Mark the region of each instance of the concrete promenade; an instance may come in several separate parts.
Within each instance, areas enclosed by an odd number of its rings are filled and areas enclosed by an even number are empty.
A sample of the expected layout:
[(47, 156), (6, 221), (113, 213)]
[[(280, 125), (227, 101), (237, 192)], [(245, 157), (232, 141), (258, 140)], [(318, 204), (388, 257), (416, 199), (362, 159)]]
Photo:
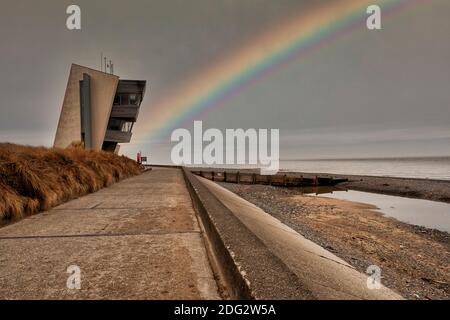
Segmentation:
[[(30, 217), (0, 229), (0, 299), (220, 299), (206, 254), (205, 248), (188, 192), (180, 168), (154, 168), (144, 174), (126, 180), (92, 194), (73, 200), (51, 210)], [(81, 273), (81, 289), (68, 289), (66, 283), (69, 276), (66, 269), (72, 265), (79, 266)]]

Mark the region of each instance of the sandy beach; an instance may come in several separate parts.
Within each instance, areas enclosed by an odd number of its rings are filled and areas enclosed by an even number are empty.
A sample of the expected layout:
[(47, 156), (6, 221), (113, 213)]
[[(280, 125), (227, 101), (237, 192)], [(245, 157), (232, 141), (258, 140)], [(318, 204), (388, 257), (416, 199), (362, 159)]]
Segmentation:
[[(450, 234), (438, 230), (412, 225), (387, 217), (376, 211), (374, 206), (347, 201), (316, 196), (303, 195), (300, 189), (278, 187), (263, 185), (245, 185), (229, 183), (219, 183), (224, 187), (260, 207), (310, 240), (321, 245), (363, 272), (371, 265), (377, 265), (382, 269), (382, 284), (396, 291), (408, 299), (450, 299)], [(350, 179), (342, 187), (360, 190), (449, 202), (450, 181), (431, 180), (424, 184), (424, 180), (357, 176), (346, 176)]]

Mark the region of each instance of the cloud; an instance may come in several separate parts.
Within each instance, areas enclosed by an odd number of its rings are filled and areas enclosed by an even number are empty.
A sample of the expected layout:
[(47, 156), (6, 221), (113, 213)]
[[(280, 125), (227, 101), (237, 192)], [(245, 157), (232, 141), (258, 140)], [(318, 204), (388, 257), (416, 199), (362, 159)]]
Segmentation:
[(290, 130), (281, 134), (280, 143), (285, 146), (290, 145), (330, 144), (338, 144), (342, 145), (349, 144), (374, 143), (398, 141), (421, 141), (443, 139), (450, 139), (450, 127), (420, 127), (418, 128), (407, 128), (376, 130), (369, 130), (361, 128), (353, 128), (353, 130), (349, 130), (322, 128), (323, 132), (319, 132), (320, 129), (308, 130), (300, 130), (296, 131)]

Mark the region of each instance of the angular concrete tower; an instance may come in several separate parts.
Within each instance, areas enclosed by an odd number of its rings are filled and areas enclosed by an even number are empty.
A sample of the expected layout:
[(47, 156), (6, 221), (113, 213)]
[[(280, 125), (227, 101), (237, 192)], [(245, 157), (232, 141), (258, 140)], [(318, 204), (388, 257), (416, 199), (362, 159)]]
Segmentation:
[(133, 126), (137, 119), (141, 102), (144, 96), (146, 85), (146, 80), (120, 80), (118, 76), (74, 64), (72, 64), (53, 147), (65, 148), (75, 143), (83, 142), (86, 149), (118, 152), (119, 143), (125, 143), (130, 142)]

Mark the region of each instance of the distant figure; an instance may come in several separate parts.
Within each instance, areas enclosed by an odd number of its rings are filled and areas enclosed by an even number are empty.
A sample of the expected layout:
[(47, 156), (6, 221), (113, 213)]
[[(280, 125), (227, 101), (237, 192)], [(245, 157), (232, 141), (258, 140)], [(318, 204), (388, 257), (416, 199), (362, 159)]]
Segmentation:
[(140, 150), (137, 154), (137, 160), (138, 164), (141, 164), (141, 154)]

